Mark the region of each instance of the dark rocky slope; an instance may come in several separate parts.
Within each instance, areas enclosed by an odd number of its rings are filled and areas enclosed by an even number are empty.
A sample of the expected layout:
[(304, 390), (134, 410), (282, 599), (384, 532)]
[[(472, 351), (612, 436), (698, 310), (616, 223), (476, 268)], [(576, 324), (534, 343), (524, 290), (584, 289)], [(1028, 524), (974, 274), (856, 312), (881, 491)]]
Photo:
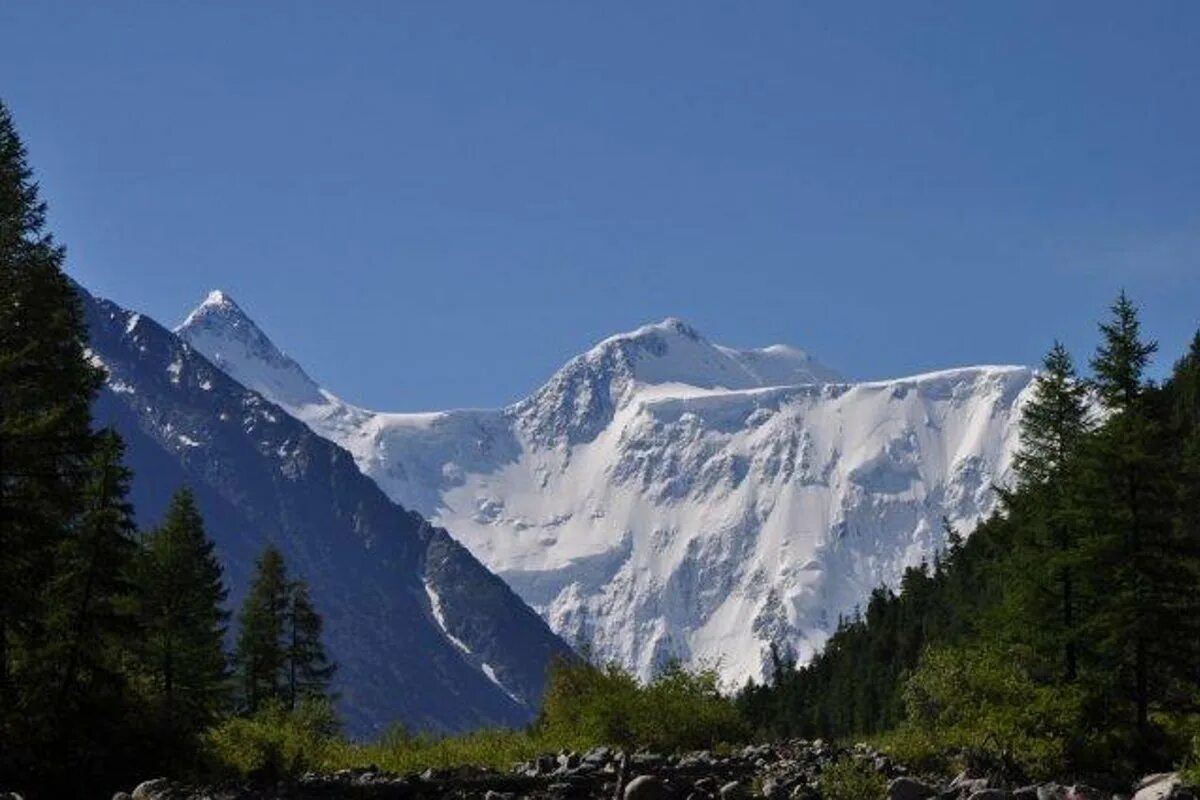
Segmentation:
[(327, 644), (339, 666), (340, 709), (352, 734), (367, 734), (398, 720), (413, 728), (455, 731), (490, 725), (519, 725), (530, 721), (538, 705), (549, 660), (570, 650), (514, 593), (446, 533), (389, 501), (371, 480), (362, 475), (350, 455), (232, 379), (171, 332), (150, 319), (80, 291), (85, 304), (94, 356), (109, 373), (96, 408), (97, 423), (115, 426), (128, 442), (128, 464), (135, 470), (134, 499), (141, 525), (157, 523), (171, 494), (183, 484), (193, 488), (224, 565), (233, 603), (240, 601), (256, 556), (269, 541), (281, 548), (292, 572), (310, 582), (316, 606), (325, 615)]

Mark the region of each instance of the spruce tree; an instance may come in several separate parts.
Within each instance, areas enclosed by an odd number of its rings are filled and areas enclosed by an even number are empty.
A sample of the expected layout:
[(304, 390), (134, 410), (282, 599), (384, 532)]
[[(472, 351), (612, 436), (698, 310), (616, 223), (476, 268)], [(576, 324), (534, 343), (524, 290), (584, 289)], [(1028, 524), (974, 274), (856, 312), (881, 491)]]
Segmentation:
[(286, 622), (286, 665), (287, 677), (285, 701), (289, 709), (294, 709), (301, 700), (311, 697), (324, 698), (328, 696), (330, 683), (336, 671), (336, 665), (329, 660), (321, 639), (324, 622), (311, 602), (307, 584), (303, 581), (294, 581), (291, 586), (289, 611)]
[(1191, 666), (1178, 691), (1189, 699), (1195, 697), (1200, 688), (1200, 332), (1196, 332), (1187, 354), (1176, 363), (1169, 384), (1169, 441), (1173, 443), (1173, 473), (1176, 477), (1176, 499), (1175, 535), (1184, 554), (1182, 561), (1191, 574), (1191, 589), (1180, 597), (1185, 606), (1181, 618), (1189, 625), (1178, 643)]
[(1097, 650), (1097, 677), (1103, 681), (1103, 692), (1130, 705), (1133, 725), (1146, 757), (1151, 736), (1150, 711), (1161, 702), (1180, 664), (1176, 644), (1181, 632), (1182, 601), (1190, 588), (1190, 577), (1181, 558), (1181, 542), (1172, 525), (1174, 495), (1168, 461), (1164, 456), (1163, 428), (1153, 412), (1152, 389), (1143, 375), (1157, 344), (1143, 341), (1136, 309), (1123, 292), (1113, 306), (1111, 320), (1101, 325), (1102, 342), (1092, 363), (1095, 387), (1109, 415), (1103, 428), (1090, 438), (1085, 461), (1083, 507), (1087, 510), (1090, 535), (1085, 550), (1094, 608), (1087, 621)]
[(1015, 560), (1012, 590), (1019, 598), (1015, 623), (1026, 638), (1033, 632), (1061, 654), (1063, 677), (1070, 682), (1077, 678), (1079, 609), (1077, 577), (1079, 519), (1071, 481), (1072, 460), (1089, 429), (1086, 385), (1076, 375), (1072, 359), (1062, 344), (1056, 341), (1043, 360), (1043, 368), (1035, 379), (1032, 397), (1022, 410), (1019, 433), (1020, 446), (1013, 462), (1021, 491), (1007, 500), (1011, 512), (1022, 517), (1025, 529), (1023, 557)]
[(241, 609), (239, 620), (240, 625), (235, 657), (241, 704), (244, 711), (252, 714), (260, 709), (269, 701), (283, 697), (284, 691), (284, 673), (287, 657), (284, 635), (289, 609), (290, 589), (282, 554), (273, 545), (268, 545), (256, 563), (255, 574)]
[(137, 548), (133, 510), (127, 499), (131, 474), (123, 463), (124, 446), (116, 432), (102, 432), (91, 465), (91, 479), (85, 491), (86, 508), (76, 530), (59, 544), (56, 554), (56, 573), (48, 589), (48, 636), (44, 654), (51, 693), (45, 700), (51, 737), (48, 750), (61, 760), (70, 757), (74, 768), (70, 774), (74, 786), (94, 790), (96, 781), (120, 772), (119, 759), (131, 759), (130, 740), (137, 737), (129, 730), (132, 696), (127, 663), (139, 638), (131, 607), (132, 597), (131, 567)]
[(103, 374), (86, 359), (86, 330), (81, 306), (71, 283), (62, 270), (64, 252), (45, 229), (46, 212), (7, 107), (0, 103), (0, 554), (0, 734), (0, 781), (29, 753), (23, 747), (39, 737), (31, 728), (41, 712), (51, 673), (44, 668), (49, 616), (47, 589), (55, 579), (55, 554), (82, 514), (93, 436), (90, 429), (90, 405)]
[(131, 602), (132, 592), (131, 567), (137, 551), (136, 528), (128, 497), (131, 472), (123, 465), (124, 444), (118, 435), (110, 430), (101, 434), (91, 464), (91, 479), (85, 491), (87, 506), (76, 532), (61, 542), (56, 553), (57, 573), (50, 587), (51, 609), (51, 639), (58, 656), (55, 660), (60, 671), (57, 700), (63, 708), (77, 701), (81, 694), (115, 690), (123, 682), (124, 656), (131, 651), (137, 637)]
[(171, 745), (184, 746), (227, 708), (229, 685), (224, 641), (228, 614), (222, 607), (227, 595), (213, 543), (206, 537), (203, 522), (190, 489), (180, 489), (173, 497), (163, 524), (146, 538), (138, 566), (140, 621), (143, 631), (142, 661), (151, 702), (164, 733), (171, 736)]
[(1093, 382), (1105, 407), (1114, 412), (1127, 412), (1137, 408), (1145, 394), (1144, 372), (1158, 346), (1156, 341), (1144, 342), (1141, 337), (1140, 322), (1136, 308), (1123, 290), (1111, 308), (1112, 318), (1099, 326), (1102, 336), (1102, 342), (1091, 362), (1094, 375)]

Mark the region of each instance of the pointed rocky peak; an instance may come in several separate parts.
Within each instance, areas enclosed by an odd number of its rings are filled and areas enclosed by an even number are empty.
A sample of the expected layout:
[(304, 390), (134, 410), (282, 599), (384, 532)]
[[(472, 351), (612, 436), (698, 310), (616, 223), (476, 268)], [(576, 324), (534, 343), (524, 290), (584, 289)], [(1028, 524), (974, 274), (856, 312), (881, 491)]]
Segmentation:
[(180, 325), (174, 330), (177, 333), (203, 325), (219, 321), (224, 324), (253, 326), (254, 324), (228, 293), (220, 289), (213, 289), (207, 296), (196, 308), (191, 311)]
[(278, 348), (227, 292), (216, 288), (186, 317), (174, 332), (236, 381), (261, 394), (269, 400), (290, 409), (325, 403), (326, 399), (318, 386), (297, 363)]

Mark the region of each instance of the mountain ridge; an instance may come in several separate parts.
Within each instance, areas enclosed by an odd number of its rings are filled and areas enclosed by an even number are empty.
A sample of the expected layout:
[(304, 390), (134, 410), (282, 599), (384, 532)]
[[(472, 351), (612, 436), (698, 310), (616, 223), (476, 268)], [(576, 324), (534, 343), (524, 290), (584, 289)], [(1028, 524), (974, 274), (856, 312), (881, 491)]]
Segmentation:
[[(342, 444), (389, 496), (437, 521), (501, 576), (567, 640), (585, 640), (601, 657), (617, 659), (646, 677), (671, 657), (694, 662), (723, 660), (722, 674), (732, 682), (763, 675), (772, 642), (805, 658), (820, 647), (842, 614), (850, 613), (878, 584), (896, 582), (904, 568), (929, 558), (944, 544), (943, 516), (965, 531), (995, 506), (993, 485), (1004, 482), (1016, 442), (1016, 419), (1034, 373), (1021, 366), (965, 367), (882, 381), (848, 382), (798, 349), (780, 346), (744, 351), (712, 344), (685, 322), (669, 319), (607, 338), (569, 361), (526, 398), (501, 409), (393, 415), (357, 409), (321, 388), (325, 406), (281, 405), (319, 434)], [(202, 349), (210, 342), (182, 327), (179, 334)], [(239, 362), (227, 368), (254, 370), (254, 363)]]
[(281, 549), (293, 573), (309, 582), (314, 603), (326, 618), (326, 639), (332, 657), (339, 662), (339, 706), (352, 734), (369, 735), (399, 720), (411, 728), (449, 731), (528, 723), (536, 713), (549, 661), (556, 655), (570, 657), (571, 650), (512, 591), (444, 531), (391, 501), (359, 470), (349, 452), (313, 432), (274, 403), (234, 380), (196, 349), (150, 319), (79, 289), (89, 326), (91, 358), (105, 368), (108, 380), (96, 403), (96, 423), (113, 425), (127, 442), (127, 460), (134, 472), (133, 498), (141, 526), (154, 525), (172, 493), (183, 484), (193, 488), (222, 561), (234, 605), (245, 590), (255, 558), (269, 541)]

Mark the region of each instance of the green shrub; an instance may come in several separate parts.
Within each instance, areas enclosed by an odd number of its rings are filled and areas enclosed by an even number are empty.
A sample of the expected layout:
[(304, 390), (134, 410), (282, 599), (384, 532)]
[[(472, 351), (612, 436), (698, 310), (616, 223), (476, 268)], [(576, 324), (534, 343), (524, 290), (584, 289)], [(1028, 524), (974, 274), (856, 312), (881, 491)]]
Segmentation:
[(715, 669), (688, 670), (677, 662), (669, 665), (642, 692), (643, 713), (634, 732), (639, 745), (661, 750), (713, 748), (719, 744), (740, 741), (746, 737), (745, 725), (731, 700), (722, 695), (719, 689), (719, 675)]
[(542, 714), (536, 729), (539, 735), (562, 746), (579, 749), (598, 744), (669, 750), (713, 747), (720, 743), (740, 741), (745, 736), (744, 725), (732, 702), (720, 693), (716, 671), (705, 669), (691, 671), (676, 663), (670, 664), (648, 685), (642, 686), (632, 674), (615, 664), (600, 666), (584, 662), (561, 661), (553, 665), (545, 696)]
[(486, 730), (455, 736), (413, 735), (401, 726), (391, 728), (373, 743), (355, 743), (340, 739), (332, 709), (326, 703), (310, 702), (291, 713), (274, 704), (250, 718), (229, 718), (205, 734), (206, 751), (216, 773), (241, 778), (275, 779), (310, 771), (372, 766), (400, 774), (470, 765), (508, 770), (514, 763), (559, 750), (583, 750), (602, 743), (627, 748), (647, 747), (658, 750), (692, 749), (739, 741), (744, 737), (743, 724), (731, 701), (720, 694), (715, 670), (690, 671), (678, 665), (671, 665), (647, 686), (619, 667), (563, 661), (553, 665), (539, 722), (526, 731)]
[(1033, 680), (1019, 652), (1008, 652), (993, 646), (967, 647), (931, 649), (924, 654), (916, 671), (907, 679), (903, 692), (907, 719), (890, 740), (908, 753), (894, 752), (895, 757), (918, 761), (936, 759), (938, 754), (955, 751), (967, 759), (1019, 769), (1032, 779), (1050, 778), (1072, 762), (1071, 755), (1078, 752), (1083, 729), (1083, 693), (1076, 686), (1044, 684)]
[(288, 711), (280, 702), (272, 703), (252, 717), (236, 717), (227, 719), (210, 730), (204, 740), (209, 759), (218, 773), (247, 778), (276, 779), (323, 768), (341, 745), (338, 721), (330, 703), (326, 699), (306, 699), (293, 711)]
[(601, 743), (629, 747), (635, 745), (639, 718), (642, 712), (641, 689), (636, 678), (615, 663), (602, 666), (589, 663), (558, 660), (552, 665), (543, 699), (543, 706), (537, 729), (545, 737), (569, 747), (582, 748)]
[(842, 758), (823, 770), (818, 779), (818, 789), (823, 800), (880, 800), (886, 796), (887, 786), (885, 779), (868, 764), (860, 760), (851, 758)]
[(1190, 752), (1185, 758), (1180, 766), (1180, 775), (1181, 779), (1186, 785), (1193, 786), (1200, 786), (1200, 734), (1196, 734), (1192, 736)]

